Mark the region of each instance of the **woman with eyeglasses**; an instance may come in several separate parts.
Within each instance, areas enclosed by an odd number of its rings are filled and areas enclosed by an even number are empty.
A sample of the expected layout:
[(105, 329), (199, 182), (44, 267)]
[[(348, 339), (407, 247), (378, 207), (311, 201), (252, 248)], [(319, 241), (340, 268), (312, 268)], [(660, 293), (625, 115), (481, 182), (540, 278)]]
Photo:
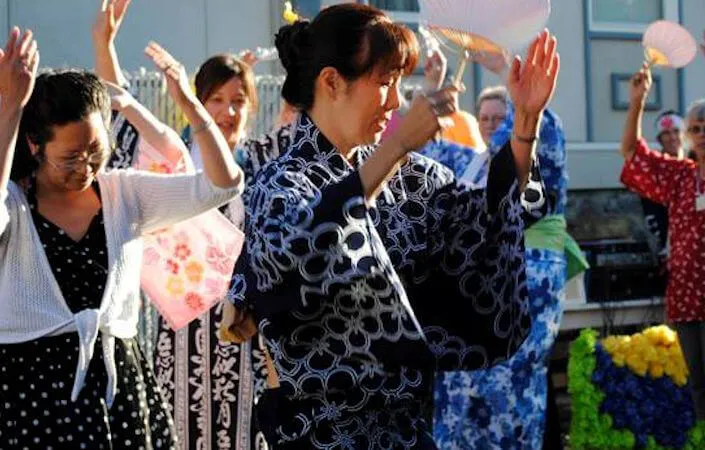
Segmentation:
[(630, 105), (621, 145), (621, 152), (625, 159), (621, 180), (630, 190), (668, 208), (668, 229), (670, 252), (668, 259), (669, 277), (666, 292), (666, 310), (667, 318), (677, 331), (689, 369), (697, 419), (705, 420), (705, 99), (700, 99), (689, 106), (685, 119), (686, 125), (685, 141), (695, 155), (695, 160), (683, 159), (650, 149), (641, 132), (641, 124), (647, 97), (652, 84), (652, 77), (648, 66), (644, 65), (630, 80)]
[(42, 448), (172, 448), (177, 444), (174, 427), (151, 369), (137, 342), (142, 236), (220, 206), (242, 192), (243, 174), (231, 157), (228, 145), (175, 67), (165, 68), (169, 89), (196, 130), (196, 138), (209, 162), (202, 173), (187, 175), (162, 175), (131, 170), (103, 170), (111, 152), (109, 134), (111, 97), (99, 79), (89, 72), (73, 70), (48, 72), (35, 78), (38, 62), (37, 45), (29, 31), (22, 36), (15, 27), (0, 60), (0, 199), (0, 253), (3, 257), (0, 276), (0, 448)]

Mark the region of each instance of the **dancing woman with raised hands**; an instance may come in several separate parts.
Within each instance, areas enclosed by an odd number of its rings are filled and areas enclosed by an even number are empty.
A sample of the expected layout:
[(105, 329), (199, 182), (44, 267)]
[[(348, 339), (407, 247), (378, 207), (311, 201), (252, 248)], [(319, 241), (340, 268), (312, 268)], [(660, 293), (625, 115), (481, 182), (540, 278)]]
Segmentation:
[(0, 62), (0, 94), (2, 98), (0, 129), (0, 252), (3, 258), (0, 273), (0, 385), (2, 391), (0, 448), (171, 448), (177, 442), (171, 419), (162, 401), (160, 389), (136, 339), (139, 308), (139, 287), (143, 235), (184, 220), (228, 202), (242, 191), (243, 175), (230, 156), (228, 146), (186, 84), (177, 83), (173, 67), (166, 71), (171, 89), (182, 92), (180, 105), (190, 122), (201, 129), (202, 149), (212, 160), (201, 174), (161, 175), (131, 170), (104, 171), (110, 152), (110, 96), (96, 75), (76, 69), (45, 73), (34, 79), (38, 62), (37, 46), (29, 31), (22, 36), (15, 27)]
[(426, 417), (434, 371), (485, 368), (513, 355), (530, 330), (522, 242), (524, 209), (540, 216), (545, 203), (532, 153), (541, 113), (554, 91), (559, 62), (546, 31), (532, 44), (527, 63), (515, 60), (509, 82), (517, 112), (513, 137), (492, 161), (486, 190), (471, 191), (458, 184), (449, 169), (414, 153), (440, 130), (439, 120), (455, 111), (450, 87), (416, 99), (396, 131), (380, 145), (376, 145), (392, 111), (399, 106), (399, 80), (415, 67), (419, 48), (413, 33), (374, 8), (355, 4), (342, 4), (323, 9), (312, 22), (299, 22), (281, 29), (275, 41), (288, 76), (282, 92), (285, 100), (301, 109), (289, 150), (261, 170), (247, 193), (246, 246), (238, 262), (232, 296), (235, 305), (254, 314), (278, 373), (280, 389), (267, 391), (260, 402), (274, 404), (266, 438), (277, 448), (435, 448)]

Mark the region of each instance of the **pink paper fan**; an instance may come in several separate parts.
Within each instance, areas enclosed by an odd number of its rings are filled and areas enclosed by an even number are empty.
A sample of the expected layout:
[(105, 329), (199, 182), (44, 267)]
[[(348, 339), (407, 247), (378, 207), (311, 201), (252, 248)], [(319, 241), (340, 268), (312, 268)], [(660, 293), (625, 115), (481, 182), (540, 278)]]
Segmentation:
[(652, 23), (645, 32), (642, 41), (647, 61), (650, 65), (657, 65), (675, 68), (681, 68), (689, 64), (695, 57), (697, 53), (697, 44), (694, 38), (685, 28), (678, 24), (670, 21), (661, 20)]

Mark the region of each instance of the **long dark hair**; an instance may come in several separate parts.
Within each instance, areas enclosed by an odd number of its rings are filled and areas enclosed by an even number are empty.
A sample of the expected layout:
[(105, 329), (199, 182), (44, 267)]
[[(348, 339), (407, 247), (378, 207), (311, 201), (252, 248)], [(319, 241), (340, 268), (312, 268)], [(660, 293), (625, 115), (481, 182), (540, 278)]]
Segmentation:
[[(11, 174), (11, 180), (18, 181), (24, 179), (36, 170), (43, 158), (46, 144), (54, 138), (53, 127), (66, 125), (83, 119), (95, 112), (100, 112), (107, 128), (110, 122), (110, 99), (107, 91), (97, 76), (87, 71), (70, 69), (58, 71), (47, 71), (38, 76), (30, 99), (23, 111)], [(39, 151), (37, 155), (32, 155), (28, 141), (37, 146)]]
[(414, 33), (406, 27), (392, 22), (381, 10), (363, 5), (346, 3), (328, 7), (320, 12), (312, 22), (301, 21), (282, 27), (276, 35), (275, 43), (282, 63), (288, 73), (281, 94), (287, 102), (300, 109), (307, 110), (311, 108), (314, 102), (314, 90), (317, 77), (325, 67), (333, 67), (350, 82), (378, 68), (384, 71), (399, 70), (406, 74), (411, 73), (417, 64), (419, 55), (419, 47)]

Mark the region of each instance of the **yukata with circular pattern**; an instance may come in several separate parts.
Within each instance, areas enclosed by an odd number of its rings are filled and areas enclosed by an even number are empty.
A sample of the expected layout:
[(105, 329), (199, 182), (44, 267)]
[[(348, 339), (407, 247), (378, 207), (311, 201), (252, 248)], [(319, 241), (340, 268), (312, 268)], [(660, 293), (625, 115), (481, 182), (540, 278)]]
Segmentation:
[[(140, 349), (136, 339), (115, 339), (115, 357), (119, 387), (112, 407), (108, 409), (104, 400), (106, 371), (102, 352), (94, 352), (82, 392), (75, 403), (70, 400), (79, 349), (78, 333), (68, 333), (21, 343), (0, 345), (0, 448), (5, 450), (34, 449), (175, 449), (175, 430), (150, 365)], [(108, 274), (108, 258), (102, 208), (94, 217), (85, 235), (75, 242), (61, 229), (38, 213), (35, 186), (33, 181), (27, 194), (33, 220), (53, 274), (69, 308), (74, 313), (90, 308), (99, 308)], [(96, 344), (100, 349), (102, 336), (98, 336)], [(97, 182), (92, 187), (99, 193)]]
[[(546, 410), (548, 362), (552, 348), (559, 330), (566, 277), (566, 258), (564, 253), (553, 250), (526, 247), (526, 273), (528, 284), (528, 299), (532, 323), (530, 334), (517, 353), (508, 360), (490, 369), (470, 372), (444, 372), (437, 376), (435, 390), (434, 436), (439, 449), (520, 449), (533, 450), (542, 448)], [(548, 109), (542, 118), (537, 155), (548, 199), (548, 213), (563, 215), (567, 201), (567, 179), (565, 140), (560, 119)], [(488, 150), (493, 159), (511, 137), (514, 115), (510, 106), (506, 119), (492, 137)], [(463, 181), (471, 185), (485, 185), (490, 163), (477, 170), (463, 174)]]
[(306, 114), (299, 116), (290, 148), (283, 155), (263, 168), (245, 193), (247, 210), (245, 247), (237, 265), (230, 294), (235, 306), (253, 311), (277, 371), (281, 388), (266, 391), (260, 401), (276, 404), (264, 433), (275, 449), (325, 449), (436, 448), (426, 418), (430, 416), (434, 372), (439, 369), (474, 369), (490, 366), (510, 357), (519, 348), (530, 328), (524, 268), (523, 217), (527, 208), (539, 217), (546, 212), (539, 172), (532, 169), (531, 186), (538, 188), (533, 199), (521, 194), (510, 144), (495, 156), (486, 190), (470, 190), (458, 185), (450, 170), (416, 153), (384, 184), (373, 205), (366, 202), (358, 169), (376, 148), (358, 146), (350, 162), (331, 144)]

